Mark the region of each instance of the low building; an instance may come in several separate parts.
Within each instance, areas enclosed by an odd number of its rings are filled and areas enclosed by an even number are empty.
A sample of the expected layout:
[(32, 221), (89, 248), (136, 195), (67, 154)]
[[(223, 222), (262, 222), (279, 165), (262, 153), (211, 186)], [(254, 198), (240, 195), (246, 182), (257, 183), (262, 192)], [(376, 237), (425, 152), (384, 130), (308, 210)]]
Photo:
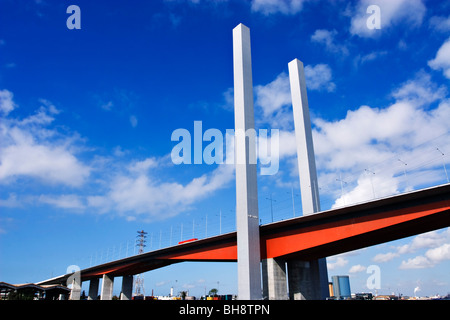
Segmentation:
[(59, 285), (37, 285), (33, 283), (19, 284), (11, 284), (4, 282), (0, 282), (0, 299), (5, 300), (5, 299), (10, 300), (65, 300), (69, 295), (71, 290), (65, 286)]

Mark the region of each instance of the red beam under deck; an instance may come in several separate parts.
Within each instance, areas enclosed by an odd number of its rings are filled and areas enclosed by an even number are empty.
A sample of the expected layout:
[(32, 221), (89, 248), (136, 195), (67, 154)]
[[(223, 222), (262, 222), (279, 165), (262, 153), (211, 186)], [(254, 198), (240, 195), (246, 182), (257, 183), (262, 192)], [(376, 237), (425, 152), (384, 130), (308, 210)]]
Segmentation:
[[(408, 223), (420, 218), (429, 217), (437, 213), (446, 213), (446, 219), (441, 219), (442, 227), (450, 225), (450, 201), (445, 201), (375, 214), (368, 216), (353, 217), (327, 223), (309, 226), (298, 226), (286, 231), (276, 232), (264, 235), (264, 227), (261, 228), (261, 255), (262, 259), (286, 256), (294, 254), (301, 256), (302, 251), (328, 245), (360, 236), (392, 227), (403, 225), (407, 229)], [(237, 261), (237, 248), (236, 241), (231, 241), (227, 243), (204, 248), (186, 249), (181, 252), (163, 256), (162, 259), (170, 259), (188, 261)], [(374, 244), (390, 241), (391, 236), (387, 234), (382, 237), (380, 233)], [(337, 248), (336, 253), (345, 252), (352, 249), (347, 245), (341, 249)], [(359, 248), (358, 243), (354, 243), (354, 249)], [(426, 227), (427, 220), (423, 220), (423, 227)], [(328, 256), (325, 252), (322, 256)], [(412, 230), (413, 235), (416, 230)]]
[(163, 259), (177, 260), (190, 261), (237, 261), (237, 248), (236, 233), (234, 232), (230, 234), (234, 235), (227, 242), (202, 248), (196, 248), (165, 256), (161, 257)]
[[(450, 225), (450, 202), (447, 201), (435, 203), (381, 213), (368, 216), (355, 217), (343, 220), (327, 223), (320, 225), (308, 226), (262, 237), (261, 248), (263, 258), (273, 258), (292, 255), (314, 258), (324, 257), (357, 249), (365, 246), (365, 241), (361, 241), (365, 236), (372, 237), (372, 245), (386, 242), (398, 238), (402, 237), (399, 232), (398, 237), (387, 232), (380, 232), (387, 229), (401, 226), (405, 229), (411, 229), (407, 234), (413, 234), (422, 233), (419, 227), (409, 223), (423, 218), (422, 227), (426, 228), (429, 218), (438, 213), (446, 213), (446, 219), (441, 221), (442, 227)], [(318, 253), (314, 256), (306, 254), (307, 250), (315, 249), (316, 248), (323, 248), (321, 253)], [(342, 245), (344, 241), (349, 241), (353, 238), (353, 243), (349, 243)], [(324, 248), (328, 248), (329, 252)], [(424, 229), (424, 232), (429, 230)]]

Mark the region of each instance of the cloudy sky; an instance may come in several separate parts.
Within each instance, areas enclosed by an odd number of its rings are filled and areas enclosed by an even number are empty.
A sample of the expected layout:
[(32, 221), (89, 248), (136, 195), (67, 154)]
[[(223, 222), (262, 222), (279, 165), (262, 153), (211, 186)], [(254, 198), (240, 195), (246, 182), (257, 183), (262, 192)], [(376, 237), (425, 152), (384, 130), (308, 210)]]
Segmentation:
[[(232, 29), (241, 22), (251, 29), (256, 129), (278, 129), (280, 164), (277, 174), (257, 177), (261, 223), (266, 223), (278, 220), (302, 215), (287, 63), (296, 58), (304, 62), (323, 210), (445, 183), (450, 169), (450, 3), (443, 1), (407, 0), (318, 1), (308, 0), (185, 0), (134, 1), (119, 3), (104, 1), (0, 1), (0, 280), (13, 283), (34, 282), (64, 273), (70, 264), (82, 267), (133, 254), (136, 230), (148, 231), (147, 251), (194, 237), (198, 238), (235, 230), (235, 194), (233, 165), (174, 164), (171, 159), (173, 131), (180, 128), (190, 131), (194, 142), (194, 121), (202, 121), (202, 132), (214, 127), (224, 133), (234, 127), (233, 94)], [(368, 266), (377, 265), (381, 272), (381, 293), (399, 292), (408, 295), (447, 294), (450, 290), (450, 229), (441, 230), (328, 258), (329, 276), (349, 273), (353, 292), (367, 291)], [(220, 263), (184, 263), (144, 274), (146, 291), (167, 295), (171, 286), (199, 295), (218, 285), (220, 293), (236, 293), (236, 265)], [(81, 29), (68, 29), (68, 5), (79, 5)], [(380, 7), (380, 29), (368, 28), (371, 4)]]

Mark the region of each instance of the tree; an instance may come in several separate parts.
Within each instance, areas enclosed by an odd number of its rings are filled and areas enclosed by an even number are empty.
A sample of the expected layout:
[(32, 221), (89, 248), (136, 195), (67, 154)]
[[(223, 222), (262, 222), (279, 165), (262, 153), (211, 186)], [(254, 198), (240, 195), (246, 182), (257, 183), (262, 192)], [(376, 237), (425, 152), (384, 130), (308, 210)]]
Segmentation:
[(182, 300), (186, 300), (185, 299), (188, 293), (187, 291), (180, 291), (180, 296)]
[(209, 291), (208, 295), (211, 296), (217, 296), (218, 290), (219, 289), (213, 288)]

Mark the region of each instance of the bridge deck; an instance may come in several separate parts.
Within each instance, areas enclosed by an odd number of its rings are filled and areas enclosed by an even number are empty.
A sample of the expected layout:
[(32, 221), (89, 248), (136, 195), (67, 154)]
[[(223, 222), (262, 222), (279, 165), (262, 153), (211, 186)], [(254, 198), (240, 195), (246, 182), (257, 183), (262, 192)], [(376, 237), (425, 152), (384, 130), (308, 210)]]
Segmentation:
[[(445, 185), (385, 198), (337, 209), (330, 210), (307, 216), (294, 218), (261, 226), (260, 230), (262, 259), (280, 257), (287, 259), (294, 258), (309, 260), (324, 257), (358, 249), (442, 228), (450, 226), (450, 184)], [(81, 270), (82, 281), (100, 277), (104, 274), (111, 274), (117, 276), (137, 274), (166, 266), (175, 263), (185, 261), (237, 261), (236, 231), (225, 234), (174, 246), (118, 260)], [(40, 282), (42, 284), (63, 283), (69, 274)]]

